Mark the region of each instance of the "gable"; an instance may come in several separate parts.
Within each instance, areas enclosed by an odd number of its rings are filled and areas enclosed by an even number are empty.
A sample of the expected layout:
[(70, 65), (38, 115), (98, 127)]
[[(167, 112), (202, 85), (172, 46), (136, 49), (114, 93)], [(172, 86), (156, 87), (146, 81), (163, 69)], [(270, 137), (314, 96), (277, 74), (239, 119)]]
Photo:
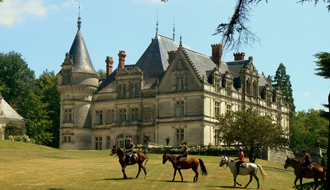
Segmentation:
[[(159, 92), (164, 93), (171, 92), (184, 91), (188, 91), (201, 90), (202, 88), (202, 82), (200, 78), (197, 74), (195, 69), (191, 64), (184, 53), (180, 47), (165, 73), (163, 77), (158, 86), (159, 90)], [(179, 79), (183, 80), (183, 89), (178, 90), (178, 85), (180, 85)]]

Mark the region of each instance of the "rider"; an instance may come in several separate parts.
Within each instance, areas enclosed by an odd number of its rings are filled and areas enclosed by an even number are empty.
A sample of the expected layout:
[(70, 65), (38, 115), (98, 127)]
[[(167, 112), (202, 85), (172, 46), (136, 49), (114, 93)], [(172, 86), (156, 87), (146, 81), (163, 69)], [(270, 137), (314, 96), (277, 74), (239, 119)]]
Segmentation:
[(302, 152), (304, 155), (303, 159), (301, 160), (302, 164), (301, 163), (302, 174), (302, 178), (305, 174), (305, 169), (308, 165), (312, 163), (312, 160), (310, 154), (305, 151), (307, 150), (302, 150)]
[(239, 157), (234, 160), (240, 160), (236, 162), (237, 174), (238, 176), (239, 172), (239, 166), (243, 163), (245, 162), (245, 158), (244, 154), (243, 149), (242, 147), (239, 147)]
[(131, 157), (133, 153), (134, 145), (131, 140), (131, 138), (128, 139), (128, 144), (126, 146), (126, 153), (128, 160), (128, 164), (131, 164)]
[(177, 159), (179, 159), (177, 166), (178, 169), (181, 169), (181, 161), (185, 159), (187, 159), (189, 153), (187, 144), (185, 142), (183, 147), (184, 149), (184, 153), (180, 156), (177, 157)]

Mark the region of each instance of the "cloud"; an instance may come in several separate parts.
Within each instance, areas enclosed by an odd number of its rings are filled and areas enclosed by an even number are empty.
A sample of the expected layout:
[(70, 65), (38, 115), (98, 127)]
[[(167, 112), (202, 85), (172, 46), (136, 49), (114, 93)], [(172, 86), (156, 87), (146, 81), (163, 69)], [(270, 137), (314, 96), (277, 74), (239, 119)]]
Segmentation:
[[(79, 6), (79, 2), (74, 0), (69, 0), (71, 1), (67, 1), (61, 4), (61, 7), (65, 8), (69, 8), (69, 9), (73, 8), (77, 9)], [(82, 7), (81, 4), (80, 6)]]
[(304, 95), (303, 93), (302, 97), (306, 97), (307, 98), (310, 94), (312, 92), (304, 92)]
[(46, 7), (43, 0), (9, 0), (2, 2), (0, 8), (0, 24), (10, 26), (14, 25), (16, 23), (20, 23), (28, 17), (30, 16), (34, 16), (41, 19), (45, 17), (49, 12), (50, 10), (54, 10), (58, 9), (58, 7), (54, 5), (50, 5)]

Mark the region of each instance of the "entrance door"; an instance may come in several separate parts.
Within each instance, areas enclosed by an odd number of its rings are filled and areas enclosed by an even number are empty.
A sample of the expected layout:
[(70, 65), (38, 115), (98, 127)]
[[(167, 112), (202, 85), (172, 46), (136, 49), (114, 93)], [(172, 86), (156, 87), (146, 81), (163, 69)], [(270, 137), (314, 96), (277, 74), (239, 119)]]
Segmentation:
[(132, 138), (132, 136), (127, 134), (123, 135), (125, 134), (117, 136), (116, 141), (117, 146), (120, 148), (125, 148), (127, 143), (128, 143), (128, 138)]

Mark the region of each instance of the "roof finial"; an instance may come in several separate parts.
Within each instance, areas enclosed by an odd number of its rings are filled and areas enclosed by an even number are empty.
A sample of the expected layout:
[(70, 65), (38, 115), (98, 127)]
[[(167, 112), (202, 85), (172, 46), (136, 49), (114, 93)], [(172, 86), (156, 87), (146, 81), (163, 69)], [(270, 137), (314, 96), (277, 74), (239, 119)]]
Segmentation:
[(80, 11), (80, 2), (79, 0), (79, 5), (78, 10), (79, 8), (78, 17), (78, 21), (77, 22), (78, 26), (78, 30), (80, 30), (81, 26), (81, 22)]
[(180, 45), (179, 45), (181, 48), (182, 44), (182, 36), (180, 36)]
[(173, 28), (173, 41), (175, 41), (175, 15), (174, 15)]
[(156, 37), (154, 38), (157, 38), (158, 34), (158, 8), (157, 10), (157, 16), (156, 29)]

